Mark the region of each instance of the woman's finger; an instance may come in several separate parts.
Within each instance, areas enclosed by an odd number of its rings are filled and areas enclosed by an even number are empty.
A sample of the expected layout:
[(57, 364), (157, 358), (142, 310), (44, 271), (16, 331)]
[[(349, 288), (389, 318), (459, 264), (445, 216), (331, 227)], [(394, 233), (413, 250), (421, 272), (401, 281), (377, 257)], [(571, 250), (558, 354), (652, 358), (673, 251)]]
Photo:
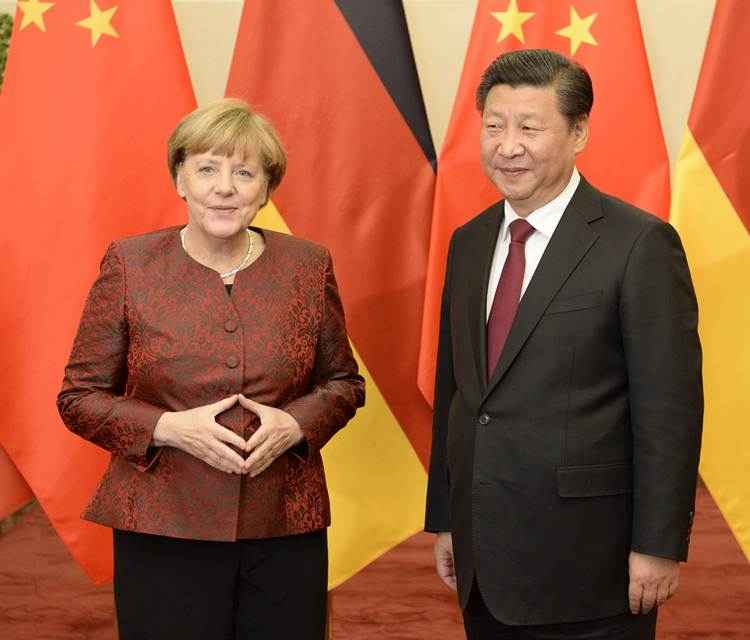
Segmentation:
[(244, 450), (247, 452), (252, 452), (269, 439), (269, 429), (261, 425), (252, 435), (249, 440), (245, 443)]
[(247, 409), (255, 414), (259, 417), (262, 417), (262, 413), (269, 408), (267, 405), (264, 405), (248, 398), (241, 394), (240, 393), (238, 397), (240, 405), (244, 408)]
[(242, 472), (244, 460), (236, 452), (221, 442), (217, 440), (210, 448), (206, 455), (203, 459), (210, 464), (213, 462), (213, 466), (224, 465), (226, 469), (238, 473)]
[(207, 406), (210, 407), (212, 415), (215, 416), (224, 411), (230, 408), (236, 404), (238, 400), (238, 395), (236, 394), (220, 400)]
[(246, 441), (241, 437), (229, 429), (217, 423), (216, 422), (212, 432), (213, 436), (221, 441), (232, 445), (241, 450), (245, 450), (246, 445)]

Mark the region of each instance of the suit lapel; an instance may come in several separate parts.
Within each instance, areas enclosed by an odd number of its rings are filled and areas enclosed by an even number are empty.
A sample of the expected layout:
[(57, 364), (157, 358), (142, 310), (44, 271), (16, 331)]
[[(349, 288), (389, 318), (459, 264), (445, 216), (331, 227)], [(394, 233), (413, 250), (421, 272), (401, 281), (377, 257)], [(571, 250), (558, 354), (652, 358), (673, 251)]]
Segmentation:
[[(599, 193), (582, 178), (581, 182), (550, 240), (531, 281), (521, 300), (516, 317), (505, 344), (496, 368), (485, 390), (483, 401), (489, 395), (505, 374), (538, 323), (549, 304), (581, 260), (599, 237), (590, 227), (588, 223), (602, 216)], [(483, 345), (484, 357), (486, 363), (486, 349)]]
[(471, 343), (477, 377), (480, 389), (484, 390), (486, 383), (486, 311), (489, 275), (500, 226), (504, 215), (504, 209), (503, 202), (499, 202), (489, 209), (483, 224), (480, 228), (480, 235), (476, 238), (475, 246), (477, 263), (471, 271), (475, 279), (468, 288), (469, 294), (467, 308), (471, 333)]

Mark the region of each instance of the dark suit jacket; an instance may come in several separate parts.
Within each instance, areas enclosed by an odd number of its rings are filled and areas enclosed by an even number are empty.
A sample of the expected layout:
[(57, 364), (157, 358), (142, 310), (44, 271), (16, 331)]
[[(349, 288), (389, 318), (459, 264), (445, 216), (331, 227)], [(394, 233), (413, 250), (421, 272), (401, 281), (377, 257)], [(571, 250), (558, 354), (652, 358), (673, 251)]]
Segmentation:
[[(364, 384), (349, 346), (342, 308), (327, 250), (298, 238), (263, 230), (267, 248), (254, 264), (237, 274), (230, 296), (216, 273), (191, 259), (182, 248), (177, 227), (114, 242), (103, 259), (101, 272), (88, 297), (58, 400), (59, 412), (69, 429), (112, 453), (110, 465), (83, 517), (116, 528), (190, 539), (225, 540), (279, 536), (321, 529), (331, 522), (320, 449), (351, 417), (364, 400)], [(177, 411), (204, 405), (239, 392), (259, 402), (284, 409), (298, 420), (307, 442), (305, 455), (284, 454), (257, 478), (226, 474), (175, 448), (151, 448), (152, 431), (163, 411)], [(256, 416), (237, 405), (217, 417), (219, 422), (247, 440), (259, 423)]]
[(430, 465), (426, 530), (452, 532), (460, 601), (465, 606), (475, 576), (491, 613), (507, 624), (533, 624), (583, 620), (619, 614), (627, 610), (627, 563), (630, 550), (680, 560), (686, 559), (693, 510), (702, 421), (701, 351), (698, 338), (696, 300), (680, 240), (671, 226), (595, 189), (582, 179), (525, 293), (494, 375), (486, 382), (486, 295), (489, 269), (503, 212), (502, 202), (493, 206), (456, 231), (451, 241), (441, 314), (432, 457)]

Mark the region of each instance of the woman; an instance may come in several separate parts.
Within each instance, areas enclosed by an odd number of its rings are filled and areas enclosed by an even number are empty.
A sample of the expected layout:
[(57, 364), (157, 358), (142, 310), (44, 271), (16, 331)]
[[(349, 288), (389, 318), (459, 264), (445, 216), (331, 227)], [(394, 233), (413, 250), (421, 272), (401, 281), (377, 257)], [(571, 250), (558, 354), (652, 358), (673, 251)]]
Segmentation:
[(283, 176), (287, 160), (273, 127), (240, 100), (224, 100), (192, 112), (177, 126), (168, 143), (168, 165), (179, 195), (187, 203), (187, 225), (112, 242), (86, 304), (58, 400), (59, 413), (70, 430), (113, 453), (110, 465), (83, 517), (114, 529), (115, 595), (121, 639), (324, 638), (327, 577), (326, 527), (331, 520), (320, 450), (364, 402), (364, 384), (351, 353), (330, 256), (325, 249), (300, 239), (249, 226)]

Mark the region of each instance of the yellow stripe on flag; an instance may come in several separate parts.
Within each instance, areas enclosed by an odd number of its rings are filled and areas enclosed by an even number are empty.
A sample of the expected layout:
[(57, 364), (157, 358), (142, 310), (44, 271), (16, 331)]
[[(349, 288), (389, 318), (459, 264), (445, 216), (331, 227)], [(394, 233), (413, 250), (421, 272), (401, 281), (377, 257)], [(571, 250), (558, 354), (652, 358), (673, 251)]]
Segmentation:
[[(361, 374), (365, 377), (367, 398), (365, 407), (359, 410), (354, 419), (322, 450), (332, 509), (332, 524), (328, 536), (330, 559), (329, 588), (333, 588), (353, 575), (376, 558), (423, 527), (426, 473), (401, 427), (392, 413), (365, 364), (352, 344)], [(273, 203), (269, 202), (259, 213), (254, 223), (264, 228), (285, 233), (291, 232)]]
[(700, 333), (704, 351), (704, 381), (706, 405), (700, 470), (701, 475), (746, 555), (750, 560), (750, 430), (747, 425), (750, 413), (750, 342), (747, 338), (750, 325), (750, 237), (692, 135), (688, 129), (678, 161), (674, 182), (671, 221), (679, 230), (685, 246), (699, 301)]

